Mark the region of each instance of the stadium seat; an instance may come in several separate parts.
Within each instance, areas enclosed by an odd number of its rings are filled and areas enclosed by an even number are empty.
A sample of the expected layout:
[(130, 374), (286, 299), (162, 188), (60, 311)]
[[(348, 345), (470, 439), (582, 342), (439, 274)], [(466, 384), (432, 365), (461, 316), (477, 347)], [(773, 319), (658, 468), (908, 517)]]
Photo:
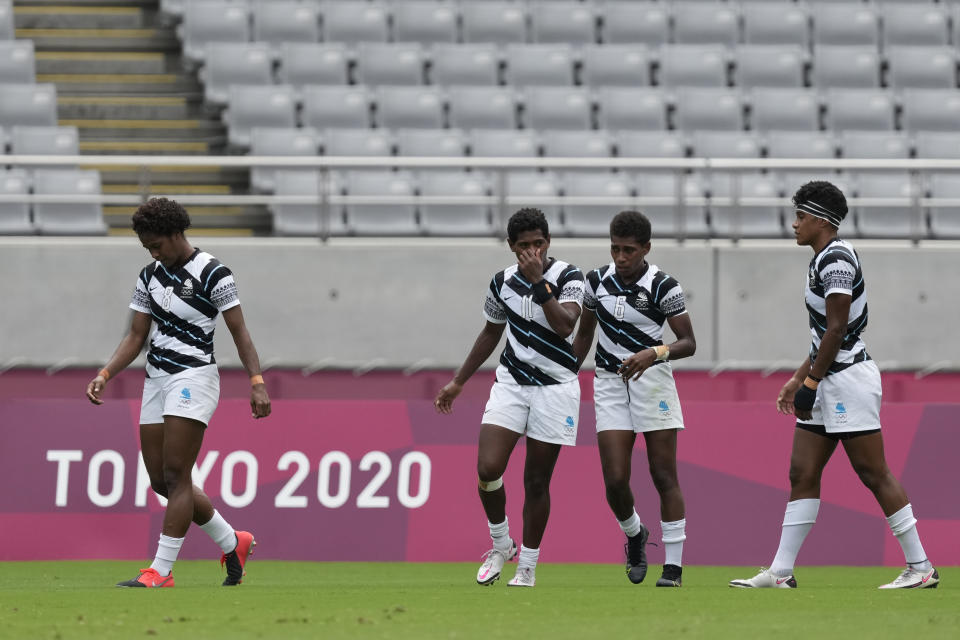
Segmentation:
[(474, 44), (435, 44), (431, 49), (431, 59), (430, 74), (432, 83), (443, 86), (462, 85), (494, 86), (498, 84), (500, 60), (496, 45), (488, 43), (476, 43)]
[(882, 7), (881, 18), (884, 47), (904, 45), (913, 46), (946, 46), (949, 42), (949, 29), (947, 16), (941, 7), (930, 3), (914, 2), (900, 2), (896, 3), (885, 3)]
[(699, 131), (693, 133), (692, 138), (693, 155), (697, 157), (746, 158), (758, 158), (762, 155), (760, 142), (754, 133), (741, 131)]
[(443, 108), (444, 102), (440, 90), (435, 87), (421, 87), (389, 86), (376, 89), (376, 119), (379, 126), (390, 128), (442, 128), (444, 124)]
[(910, 141), (904, 133), (891, 131), (887, 132), (871, 131), (842, 131), (839, 136), (839, 144), (841, 156), (847, 158), (860, 158), (867, 159), (872, 158), (885, 159), (910, 158)]
[(420, 85), (424, 83), (424, 54), (420, 43), (407, 42), (398, 44), (374, 43), (362, 43), (358, 45), (356, 64), (354, 75), (358, 84), (365, 84), (369, 86), (388, 85)]
[(743, 89), (751, 89), (755, 87), (802, 87), (804, 83), (806, 55), (800, 47), (795, 45), (741, 45), (734, 50), (734, 71), (735, 85)]
[(708, 1), (698, 2), (676, 2), (673, 7), (674, 31), (674, 41), (678, 43), (693, 44), (718, 44), (732, 46), (738, 42), (740, 36), (739, 17), (735, 5)]
[(529, 170), (508, 171), (505, 182), (507, 190), (507, 210), (511, 213), (522, 207), (534, 207), (539, 209), (544, 213), (552, 233), (557, 234), (562, 231), (560, 216), (560, 205), (548, 202), (559, 196), (558, 179), (555, 173), (549, 171), (541, 172)]
[(15, 34), (14, 25), (13, 7), (11, 3), (4, 3), (0, 2), (0, 40), (12, 40)]
[(714, 236), (736, 239), (743, 238), (779, 238), (785, 235), (779, 185), (774, 177), (759, 173), (731, 173), (725, 174), (713, 173), (709, 182), (710, 196), (710, 227)]
[(667, 102), (663, 92), (660, 88), (603, 87), (598, 90), (599, 111), (598, 116), (599, 127), (609, 129), (631, 129), (642, 130), (653, 129), (658, 130), (667, 128)]
[[(428, 235), (445, 236), (457, 236), (492, 235), (495, 231), (492, 221), (490, 204), (431, 203), (423, 202), (420, 206), (421, 226)], [(421, 196), (425, 198), (461, 197), (487, 197), (491, 195), (489, 177), (482, 173), (445, 170), (422, 171), (418, 178)]]
[(916, 158), (955, 158), (960, 159), (960, 133), (945, 131), (918, 131), (915, 135)]
[(676, 127), (684, 131), (703, 130), (743, 130), (743, 112), (741, 95), (736, 90), (721, 88), (682, 88), (677, 93), (675, 121)]
[(377, 1), (367, 2), (357, 2), (349, 0), (330, 0), (323, 3), (321, 10), (323, 39), (327, 42), (340, 42), (351, 45), (363, 42), (387, 42), (389, 37), (388, 28), (388, 14), (384, 5)]
[(196, 63), (204, 61), (207, 44), (215, 42), (228, 42), (241, 43), (250, 41), (250, 28), (248, 10), (246, 5), (224, 0), (207, 0), (203, 2), (190, 2), (186, 4), (183, 22), (178, 28), (178, 33), (183, 44), (183, 55), (189, 62)]
[(10, 83), (14, 84), (25, 83), (34, 83), (36, 78), (34, 44), (33, 40), (0, 40), (0, 83)]
[(578, 131), (564, 130), (548, 130), (539, 132), (543, 142), (544, 156), (551, 157), (566, 157), (603, 158), (612, 156), (612, 141), (609, 132), (602, 130), (582, 130)]
[(565, 87), (529, 87), (524, 93), (524, 122), (526, 127), (537, 129), (590, 129), (592, 105), (588, 94), (583, 88)]
[(515, 92), (510, 87), (493, 87), (453, 86), (449, 89), (449, 116), (450, 126), (466, 129), (508, 129), (517, 127), (517, 98)]
[(568, 43), (578, 46), (597, 42), (596, 19), (592, 4), (573, 0), (534, 0), (530, 5), (531, 37), (533, 42), (544, 43)]
[(951, 89), (957, 87), (957, 50), (948, 46), (929, 47), (917, 46), (894, 46), (887, 49), (886, 54), (888, 61), (888, 85), (896, 90), (923, 88), (932, 88)]
[(389, 156), (393, 155), (394, 140), (391, 134), (383, 129), (357, 128), (359, 129), (337, 127), (324, 130), (322, 136), (322, 146), (324, 155), (331, 156)]
[(539, 138), (533, 130), (500, 129), (480, 129), (471, 131), (468, 139), (472, 157), (535, 157), (539, 156), (540, 143)]
[[(680, 176), (675, 172), (662, 171), (652, 172), (645, 172), (639, 174), (637, 181), (638, 204), (641, 211), (650, 219), (653, 233), (656, 237), (706, 237), (711, 234), (707, 221), (707, 210), (703, 187), (696, 176), (685, 174)], [(682, 179), (682, 184), (677, 183)], [(682, 199), (678, 199), (679, 193)]]
[(522, 3), (497, 0), (494, 1), (470, 2), (461, 4), (463, 36), (464, 42), (516, 43), (524, 43), (527, 39), (526, 16)]
[(346, 177), (347, 196), (368, 196), (383, 197), (389, 201), (382, 204), (347, 204), (345, 208), (348, 228), (357, 235), (410, 235), (420, 233), (416, 215), (416, 206), (410, 202), (397, 202), (397, 198), (412, 198), (416, 191), (413, 177), (409, 172), (375, 171), (363, 171), (358, 170), (347, 172)]
[(231, 85), (269, 85), (273, 83), (271, 48), (267, 43), (211, 43), (206, 46), (205, 63), (198, 74), (204, 86), (204, 99), (207, 104), (218, 106), (224, 106), (229, 98), (229, 89)]
[(320, 40), (319, 20), (316, 6), (295, 0), (272, 0), (268, 2), (254, 3), (252, 7), (253, 23), (253, 39), (258, 42), (265, 42), (270, 44), (276, 55), (284, 43), (314, 43)]
[(572, 86), (574, 82), (574, 63), (572, 51), (567, 44), (538, 44), (536, 45), (508, 45), (505, 56), (507, 84), (519, 88), (530, 86)]
[(761, 132), (774, 129), (815, 131), (820, 129), (820, 103), (815, 93), (811, 90), (798, 88), (764, 89), (759, 88), (753, 90), (750, 97), (751, 113), (751, 129)]
[(886, 198), (892, 200), (888, 203), (864, 205), (853, 207), (858, 230), (861, 236), (877, 238), (899, 238), (903, 239), (925, 237), (927, 233), (925, 220), (918, 219), (917, 213), (914, 209), (914, 196), (918, 196), (918, 186), (914, 185), (908, 172), (886, 172), (860, 173), (854, 177), (858, 198)]
[(303, 105), (301, 115), (302, 124), (321, 130), (330, 127), (363, 128), (371, 126), (370, 99), (366, 88), (357, 86), (308, 86), (302, 88)]
[(584, 48), (582, 55), (582, 64), (581, 79), (583, 84), (592, 88), (611, 86), (638, 87), (650, 84), (650, 61), (646, 50), (643, 46), (625, 45), (592, 45)]
[(79, 155), (79, 137), (77, 127), (71, 126), (41, 126), (14, 126), (11, 131), (11, 148), (13, 154), (24, 155)]
[[(42, 234), (61, 235), (100, 235), (106, 233), (107, 227), (103, 219), (101, 202), (82, 202), (77, 200), (61, 203), (35, 203), (33, 207), (35, 228)], [(33, 172), (33, 183), (34, 193), (38, 195), (61, 195), (87, 197), (95, 197), (101, 195), (100, 171), (90, 170), (62, 169), (40, 169)]]
[(679, 133), (672, 131), (618, 131), (613, 134), (618, 157), (661, 157), (666, 158), (685, 157), (687, 153), (686, 143)]
[[(325, 230), (331, 235), (345, 235), (347, 231), (341, 206), (318, 202), (317, 204), (274, 203), (268, 206), (273, 216), (273, 231), (275, 235), (286, 236), (318, 236)], [(276, 196), (313, 196), (319, 199), (326, 189), (329, 194), (338, 193), (339, 188), (333, 174), (325, 174), (317, 170), (281, 170), (276, 172)]]
[(903, 106), (902, 123), (902, 128), (911, 131), (924, 130), (933, 131), (956, 132), (960, 127), (960, 91), (953, 89), (916, 89), (905, 93), (902, 99)]
[(228, 128), (228, 141), (231, 146), (242, 148), (250, 148), (250, 129), (257, 126), (282, 127), (292, 127), (296, 125), (296, 106), (293, 88), (287, 85), (265, 86), (231, 85), (228, 94), (228, 105), (223, 114), (223, 120)]
[(742, 6), (744, 42), (748, 44), (769, 45), (796, 45), (806, 49), (810, 42), (809, 17), (805, 10), (805, 5), (798, 5), (788, 0), (775, 1), (771, 0), (757, 0), (749, 2), (744, 2)]
[(830, 89), (826, 95), (826, 127), (835, 131), (850, 129), (861, 130), (889, 131), (894, 129), (895, 104), (892, 95), (889, 91), (881, 89)]
[(879, 28), (876, 10), (873, 6), (858, 2), (821, 3), (815, 5), (811, 12), (813, 24), (813, 34), (814, 50), (821, 45), (868, 45), (879, 46)]
[(872, 88), (880, 86), (880, 71), (881, 61), (875, 46), (820, 45), (816, 47), (813, 54), (813, 69), (812, 73), (813, 85), (821, 89), (836, 88)]
[[(930, 229), (933, 236), (937, 238), (960, 238), (960, 205), (956, 204), (950, 205), (935, 205), (931, 204), (929, 208)], [(948, 198), (960, 200), (960, 174), (954, 173), (946, 174), (933, 174), (930, 179), (930, 196), (935, 199), (939, 198), (943, 199)]]
[(399, 42), (417, 42), (425, 45), (436, 43), (453, 43), (457, 41), (458, 33), (458, 14), (455, 6), (452, 2), (432, 0), (405, 0), (392, 4), (394, 41)]
[[(251, 143), (250, 156), (317, 156), (320, 144), (319, 135), (316, 130), (310, 127), (297, 128), (293, 127), (284, 128), (270, 127), (253, 127), (250, 133)], [(278, 169), (271, 167), (261, 167), (253, 166), (250, 172), (250, 183), (253, 190), (261, 192), (274, 192), (276, 188), (276, 174), (280, 171), (289, 169)]]
[(660, 59), (659, 84), (668, 87), (726, 87), (728, 83), (728, 62), (726, 50), (720, 45), (669, 45), (661, 48)]
[(347, 49), (341, 44), (299, 43), (284, 43), (280, 49), (279, 81), (291, 85), (300, 90), (306, 85), (316, 84), (333, 85), (348, 85), (348, 67), (349, 63)]
[(815, 158), (832, 159), (836, 157), (836, 149), (833, 139), (825, 133), (788, 130), (784, 131), (767, 131), (766, 138), (767, 155), (772, 158)]
[(562, 183), (565, 198), (596, 198), (604, 200), (597, 204), (573, 203), (566, 201), (563, 205), (565, 230), (575, 236), (608, 237), (611, 219), (618, 211), (633, 208), (633, 186), (628, 178), (621, 174), (615, 174), (604, 171), (576, 171), (564, 174)]
[(48, 126), (56, 126), (58, 122), (57, 113), (57, 92), (54, 84), (0, 84), (0, 126), (9, 127), (19, 125)]
[(24, 196), (24, 202), (0, 202), (0, 235), (33, 235), (36, 231), (31, 221), (29, 204), (25, 201), (28, 194), (28, 181), (26, 173), (20, 170), (6, 170), (0, 169), (0, 194), (7, 196)]
[(670, 20), (667, 8), (659, 3), (628, 1), (610, 1), (599, 4), (598, 9), (601, 16), (601, 40), (603, 43), (659, 46), (667, 43), (670, 35)]
[(466, 145), (466, 138), (464, 132), (459, 129), (399, 129), (395, 134), (397, 145), (397, 154), (401, 156), (438, 156), (460, 157), (465, 155)]

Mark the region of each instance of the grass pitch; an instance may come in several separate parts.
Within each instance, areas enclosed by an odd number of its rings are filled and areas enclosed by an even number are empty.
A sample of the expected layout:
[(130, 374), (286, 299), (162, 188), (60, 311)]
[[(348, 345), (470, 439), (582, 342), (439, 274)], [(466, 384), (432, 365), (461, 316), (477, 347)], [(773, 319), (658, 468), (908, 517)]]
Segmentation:
[(937, 590), (880, 592), (875, 587), (896, 577), (897, 568), (803, 567), (797, 571), (798, 590), (744, 590), (727, 588), (728, 579), (753, 576), (757, 567), (685, 567), (682, 589), (654, 588), (661, 567), (653, 565), (644, 584), (631, 585), (618, 565), (540, 565), (535, 589), (507, 588), (516, 564), (508, 563), (501, 581), (488, 588), (473, 583), (477, 564), (345, 563), (252, 561), (243, 585), (231, 589), (219, 586), (223, 576), (216, 561), (180, 561), (175, 566), (175, 589), (114, 589), (113, 583), (135, 576), (139, 564), (117, 561), (0, 563), (0, 638), (68, 640), (75, 638), (225, 638), (236, 640), (247, 638), (484, 638), (615, 638), (622, 637), (742, 639), (762, 635), (779, 638), (960, 638), (960, 567), (940, 568), (942, 583)]

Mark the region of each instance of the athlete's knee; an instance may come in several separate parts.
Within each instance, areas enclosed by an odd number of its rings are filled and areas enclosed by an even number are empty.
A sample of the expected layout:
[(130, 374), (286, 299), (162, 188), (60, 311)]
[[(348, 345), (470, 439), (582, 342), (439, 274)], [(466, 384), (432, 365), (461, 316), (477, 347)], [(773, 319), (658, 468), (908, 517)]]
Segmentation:
[(192, 487), (192, 480), (189, 471), (186, 471), (178, 466), (170, 465), (165, 465), (163, 469), (163, 483), (168, 493), (184, 486)]
[(889, 479), (890, 475), (889, 469), (884, 465), (878, 466), (868, 465), (856, 466), (855, 471), (863, 484), (869, 489), (874, 491), (880, 487)]
[(539, 496), (549, 494), (549, 478), (538, 474), (525, 474), (524, 479), (524, 488), (527, 496)]
[(491, 483), (501, 479), (504, 471), (500, 466), (489, 461), (480, 459), (477, 465), (477, 475), (480, 483)]
[(168, 495), (168, 491), (166, 483), (162, 478), (156, 478), (151, 477), (151, 487), (154, 492), (161, 496), (166, 498)]
[(675, 469), (671, 468), (662, 468), (651, 465), (650, 471), (652, 483), (660, 495), (679, 488), (679, 483)]
[(630, 474), (628, 468), (606, 468), (603, 473), (605, 488), (608, 495), (612, 492), (621, 492), (625, 490), (629, 490), (629, 486)]
[(820, 480), (820, 473), (816, 470), (807, 466), (797, 465), (791, 465), (789, 472), (789, 480), (791, 487), (795, 489), (799, 488), (810, 489), (818, 487)]

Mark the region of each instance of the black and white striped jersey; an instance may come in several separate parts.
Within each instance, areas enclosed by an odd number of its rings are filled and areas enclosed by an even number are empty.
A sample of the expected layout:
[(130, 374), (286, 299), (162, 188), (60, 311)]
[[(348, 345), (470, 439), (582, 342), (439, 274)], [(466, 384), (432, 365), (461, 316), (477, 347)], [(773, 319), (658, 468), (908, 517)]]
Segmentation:
[[(499, 324), (507, 323), (507, 339), (497, 371), (497, 381), (525, 385), (550, 385), (576, 380), (578, 367), (572, 347), (572, 337), (562, 338), (551, 328), (541, 307), (533, 298), (532, 283), (526, 281), (520, 273), (518, 265), (514, 264), (494, 276), (487, 291), (483, 313), (488, 321)], [(584, 291), (584, 277), (581, 269), (555, 258), (543, 276), (552, 286), (553, 294), (560, 303), (575, 302), (582, 307)]]
[(153, 378), (215, 363), (213, 341), (217, 314), (240, 304), (232, 272), (211, 255), (196, 249), (185, 264), (170, 272), (158, 261), (146, 266), (140, 273), (130, 306), (133, 310), (152, 315), (153, 323), (146, 368), (147, 377)]
[(596, 352), (596, 368), (616, 373), (625, 358), (644, 349), (662, 344), (663, 325), (667, 318), (686, 313), (685, 300), (681, 286), (675, 279), (659, 269), (656, 265), (650, 264), (638, 281), (630, 286), (623, 285), (616, 273), (615, 264), (611, 263), (587, 273), (584, 306), (596, 314), (600, 331)]
[(835, 373), (859, 362), (870, 359), (860, 335), (866, 328), (868, 319), (867, 297), (859, 257), (851, 244), (845, 240), (835, 239), (814, 256), (810, 263), (805, 291), (805, 299), (812, 339), (810, 355), (811, 361), (815, 358), (827, 325), (826, 312), (826, 297), (834, 293), (851, 296), (851, 300), (846, 332), (837, 355), (827, 373)]

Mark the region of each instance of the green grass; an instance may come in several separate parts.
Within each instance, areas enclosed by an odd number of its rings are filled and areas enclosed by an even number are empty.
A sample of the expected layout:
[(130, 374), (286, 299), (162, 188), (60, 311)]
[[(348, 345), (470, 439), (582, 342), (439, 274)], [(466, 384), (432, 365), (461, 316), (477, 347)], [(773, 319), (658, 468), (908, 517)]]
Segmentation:
[(476, 564), (328, 563), (253, 561), (244, 584), (235, 588), (220, 587), (219, 565), (212, 561), (177, 562), (175, 589), (113, 589), (113, 583), (136, 575), (136, 562), (0, 563), (0, 638), (72, 639), (77, 638), (231, 638), (485, 638), (636, 638), (754, 638), (761, 634), (774, 638), (957, 638), (960, 630), (960, 567), (941, 569), (942, 585), (936, 590), (881, 592), (875, 587), (896, 577), (896, 568), (805, 567), (798, 570), (799, 590), (743, 590), (727, 588), (728, 579), (753, 576), (757, 567), (686, 567), (682, 589), (658, 589), (653, 586), (661, 568), (652, 565), (647, 583), (631, 586), (617, 565), (540, 565), (534, 589), (506, 588), (515, 565), (508, 565), (504, 579), (488, 589), (473, 584)]

